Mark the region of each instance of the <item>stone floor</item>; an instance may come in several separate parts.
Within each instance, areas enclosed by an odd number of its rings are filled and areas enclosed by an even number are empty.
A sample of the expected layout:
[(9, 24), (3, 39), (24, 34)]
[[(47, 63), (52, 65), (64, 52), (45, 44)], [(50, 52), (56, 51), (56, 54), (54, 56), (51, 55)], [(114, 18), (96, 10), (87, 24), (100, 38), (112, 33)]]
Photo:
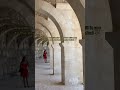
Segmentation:
[(52, 69), (50, 69), (50, 64), (48, 63), (44, 63), (42, 59), (38, 59), (40, 60), (36, 60), (35, 65), (35, 86), (36, 90), (83, 90), (83, 86), (82, 85), (78, 86), (74, 87), (76, 86), (66, 86), (61, 84), (60, 81), (61, 83), (61, 79), (60, 75), (52, 75)]
[[(32, 72), (30, 73), (29, 82), (30, 88), (24, 88), (23, 84), (22, 79), (19, 74), (20, 73), (16, 73), (10, 76), (5, 78), (6, 79), (0, 80), (0, 90), (83, 90), (83, 86), (81, 85), (76, 87), (70, 86), (66, 86), (61, 84), (60, 81), (61, 83), (61, 79), (60, 75), (52, 75), (52, 69), (50, 69), (50, 64), (48, 63), (44, 63), (42, 59), (38, 59), (40, 60), (36, 60), (35, 63), (35, 81), (34, 79), (34, 75), (33, 77), (34, 73)], [(35, 82), (35, 86), (34, 88), (34, 84)], [(15, 83), (12, 83), (13, 82)]]
[(24, 88), (23, 82), (21, 77), (20, 76), (18, 72), (17, 74), (15, 74), (11, 76), (6, 77), (5, 79), (1, 79), (0, 82), (0, 90), (35, 90), (34, 82), (33, 78), (34, 80), (33, 76), (30, 76), (29, 79), (29, 84), (30, 88)]

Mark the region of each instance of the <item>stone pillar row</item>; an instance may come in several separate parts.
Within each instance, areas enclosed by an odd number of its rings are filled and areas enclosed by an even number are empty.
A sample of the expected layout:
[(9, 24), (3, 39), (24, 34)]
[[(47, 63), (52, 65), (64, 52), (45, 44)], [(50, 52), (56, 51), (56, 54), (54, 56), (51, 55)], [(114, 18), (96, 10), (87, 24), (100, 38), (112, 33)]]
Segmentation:
[(54, 48), (54, 70), (55, 74), (61, 74), (61, 46), (60, 48), (59, 43), (55, 44), (51, 46)]
[(54, 49), (52, 45), (47, 46), (49, 47), (50, 57), (50, 66), (52, 70), (52, 73), (50, 73), (54, 75)]
[(77, 44), (69, 44), (66, 42), (64, 43), (60, 43), (59, 45), (59, 43), (51, 45), (52, 47), (49, 46), (50, 52), (51, 53), (50, 56), (51, 61), (50, 62), (51, 68), (53, 68), (53, 71), (55, 75), (61, 75), (61, 79), (62, 79), (61, 81), (66, 85), (80, 85), (78, 84), (83, 83), (83, 62), (82, 47), (79, 43)]

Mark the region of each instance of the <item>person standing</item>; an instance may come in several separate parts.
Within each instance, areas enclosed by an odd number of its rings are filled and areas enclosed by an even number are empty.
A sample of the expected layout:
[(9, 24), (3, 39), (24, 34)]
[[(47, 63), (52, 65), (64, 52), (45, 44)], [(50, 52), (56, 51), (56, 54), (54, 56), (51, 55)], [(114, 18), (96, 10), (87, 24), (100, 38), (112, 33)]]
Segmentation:
[(45, 49), (43, 54), (44, 62), (47, 63), (47, 53)]
[(22, 59), (22, 60), (20, 64), (20, 68), (19, 73), (20, 71), (21, 76), (23, 79), (24, 87), (29, 87), (28, 82), (28, 74), (29, 76), (28, 72), (28, 68), (29, 64), (28, 66), (28, 60), (27, 62), (25, 55)]

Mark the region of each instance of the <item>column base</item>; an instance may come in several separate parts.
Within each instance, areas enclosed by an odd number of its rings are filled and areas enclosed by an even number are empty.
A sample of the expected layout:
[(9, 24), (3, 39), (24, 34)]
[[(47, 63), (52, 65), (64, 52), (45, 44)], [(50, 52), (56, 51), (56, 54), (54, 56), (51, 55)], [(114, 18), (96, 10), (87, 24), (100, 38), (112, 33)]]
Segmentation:
[(80, 85), (80, 78), (78, 77), (69, 77), (68, 79), (67, 77), (64, 83), (65, 85), (70, 86), (76, 86)]

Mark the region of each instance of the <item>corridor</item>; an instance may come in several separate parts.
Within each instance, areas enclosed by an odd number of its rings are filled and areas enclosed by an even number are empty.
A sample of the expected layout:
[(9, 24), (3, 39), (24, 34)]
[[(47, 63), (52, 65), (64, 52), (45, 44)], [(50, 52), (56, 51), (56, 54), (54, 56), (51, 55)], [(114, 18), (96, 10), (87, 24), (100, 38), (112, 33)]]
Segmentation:
[(36, 60), (35, 63), (35, 83), (36, 85), (35, 86), (36, 90), (83, 90), (83, 86), (82, 85), (78, 86), (66, 86), (61, 84), (60, 82), (61, 80), (60, 79), (60, 75), (52, 75), (52, 69), (50, 69), (50, 64), (48, 63), (44, 63), (41, 57), (40, 59)]
[[(84, 90), (120, 90), (120, 43), (119, 39), (120, 21), (120, 12), (118, 8), (120, 7), (119, 2), (120, 0), (87, 0), (85, 3), (85, 0), (10, 0), (1, 0), (0, 7), (0, 13), (1, 11), (0, 18), (0, 90)], [(20, 78), (20, 62), (25, 55), (29, 63), (28, 67), (29, 77), (29, 81), (30, 88), (24, 88), (23, 79), (25, 77)], [(48, 63), (44, 63), (43, 54), (44, 50), (47, 50), (47, 56), (49, 59)]]
[[(29, 1), (27, 0), (13, 0), (9, 2), (9, 7), (7, 7), (8, 4), (5, 3), (9, 0), (3, 0), (4, 4), (2, 3), (0, 10), (2, 13), (0, 16), (0, 29), (1, 27), (0, 34), (0, 61), (0, 79), (4, 79), (0, 81), (0, 86), (2, 87), (6, 87), (7, 86), (12, 88), (12, 87), (20, 89), (23, 89), (23, 83), (19, 73), (20, 67), (20, 63), (23, 57), (26, 56), (29, 63), (28, 67), (28, 71), (32, 71), (33, 72), (28, 74), (30, 74), (29, 82), (30, 82), (30, 89), (35, 86), (33, 84), (37, 85), (36, 86), (36, 90), (83, 90), (81, 83), (83, 83), (83, 70), (84, 52), (83, 54), (84, 48), (84, 27), (83, 23), (84, 14), (83, 16), (84, 5), (78, 0), (74, 2), (70, 0), (34, 0)], [(44, 63), (41, 56), (43, 52), (46, 48), (49, 58), (49, 63)], [(5, 75), (9, 75), (14, 73), (15, 71), (15, 75), (12, 75), (12, 77), (5, 77)], [(74, 6), (75, 3), (77, 3), (79, 7)], [(79, 13), (75, 13), (80, 9), (81, 10)], [(16, 8), (12, 7), (14, 6), (19, 6)], [(54, 75), (52, 74), (53, 72), (53, 67), (54, 69)], [(35, 7), (31, 5), (33, 5), (34, 3)], [(40, 58), (38, 59), (35, 58)], [(36, 72), (33, 71), (35, 70)], [(10, 82), (15, 82), (13, 83)]]

